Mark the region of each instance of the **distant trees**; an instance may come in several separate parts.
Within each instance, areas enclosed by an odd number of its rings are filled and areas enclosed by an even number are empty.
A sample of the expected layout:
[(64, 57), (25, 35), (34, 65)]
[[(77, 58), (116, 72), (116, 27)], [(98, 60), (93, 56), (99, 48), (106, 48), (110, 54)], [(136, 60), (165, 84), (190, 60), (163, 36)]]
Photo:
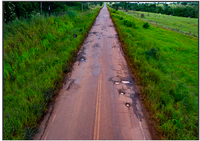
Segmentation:
[[(50, 9), (51, 13), (59, 13), (65, 11), (67, 11), (69, 7), (73, 6), (77, 10), (81, 11), (82, 9), (81, 2), (7, 2), (5, 1), (3, 2), (4, 22), (6, 23), (8, 22), (16, 19), (29, 18), (37, 14), (48, 13), (49, 7), (49, 3), (50, 3)], [(83, 10), (88, 10), (88, 3), (84, 2), (83, 3)], [(104, 3), (102, 2), (90, 2), (90, 5), (95, 5), (99, 4), (101, 5)]]
[[(132, 9), (136, 11), (141, 11), (157, 13), (168, 14), (166, 15), (180, 16), (185, 17), (198, 18), (198, 2), (173, 2), (173, 4), (179, 4), (176, 6), (170, 6), (166, 3), (162, 3), (163, 5), (164, 6), (157, 5), (159, 4), (151, 3), (141, 3), (143, 4), (133, 3), (122, 2), (118, 3), (118, 6), (124, 8), (122, 9), (126, 8), (132, 10)], [(116, 5), (112, 5), (114, 6), (112, 7), (116, 9)]]

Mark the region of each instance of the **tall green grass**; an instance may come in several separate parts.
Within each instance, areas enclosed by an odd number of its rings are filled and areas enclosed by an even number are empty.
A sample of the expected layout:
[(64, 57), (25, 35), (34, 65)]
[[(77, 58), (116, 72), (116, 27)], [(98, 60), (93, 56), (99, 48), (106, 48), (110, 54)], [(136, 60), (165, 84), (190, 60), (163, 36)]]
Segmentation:
[[(151, 25), (147, 28), (142, 27), (147, 23), (120, 11), (116, 11), (110, 8), (109, 9), (111, 16), (119, 34), (120, 39), (124, 45), (123, 49), (125, 53), (133, 73), (135, 73), (139, 82), (138, 85), (142, 85), (142, 96), (147, 107), (150, 112), (153, 119), (158, 122), (155, 126), (157, 131), (161, 137), (161, 139), (198, 139), (198, 67), (198, 38), (182, 34), (156, 26), (149, 24)], [(127, 26), (123, 21), (130, 21), (135, 26)]]
[[(184, 34), (189, 34), (197, 36), (198, 34), (198, 18), (189, 18), (185, 17), (171, 16), (164, 14), (160, 14), (148, 12), (136, 11), (131, 11), (129, 10), (128, 14), (129, 14), (135, 17), (136, 18), (140, 18), (138, 19), (143, 20), (151, 23), (156, 24), (162, 27), (168, 28), (174, 30), (175, 30)], [(142, 19), (141, 14), (144, 14), (144, 16)]]
[[(30, 139), (34, 131), (37, 126), (37, 122), (41, 117), (43, 113), (47, 108), (47, 104), (52, 95), (58, 92), (63, 80), (63, 73), (69, 71), (71, 65), (75, 60), (76, 53), (80, 47), (83, 40), (93, 23), (101, 7), (97, 7), (84, 13), (82, 18), (82, 13), (75, 11), (70, 11), (65, 15), (57, 17), (53, 16), (46, 18), (39, 16), (34, 17), (28, 20), (20, 21), (16, 20), (4, 25), (4, 75), (4, 107), (3, 105), (4, 115), (4, 139)], [(73, 38), (73, 34), (77, 34), (77, 38)]]

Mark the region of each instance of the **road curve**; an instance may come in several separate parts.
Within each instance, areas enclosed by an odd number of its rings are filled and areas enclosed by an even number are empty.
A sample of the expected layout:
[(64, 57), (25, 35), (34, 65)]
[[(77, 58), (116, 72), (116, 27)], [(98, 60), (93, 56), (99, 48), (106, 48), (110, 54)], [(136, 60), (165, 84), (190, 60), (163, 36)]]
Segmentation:
[(148, 140), (152, 139), (147, 123), (144, 117), (143, 109), (140, 103), (133, 79), (129, 70), (119, 41), (118, 36), (106, 6), (104, 5), (94, 23), (78, 54), (77, 60), (73, 66), (72, 72), (68, 75), (58, 96), (55, 101), (55, 104), (51, 105), (39, 128), (39, 132), (32, 138), (38, 140), (40, 139), (45, 140), (54, 140), (58, 139), (65, 140), (105, 140), (143, 140), (147, 139)]

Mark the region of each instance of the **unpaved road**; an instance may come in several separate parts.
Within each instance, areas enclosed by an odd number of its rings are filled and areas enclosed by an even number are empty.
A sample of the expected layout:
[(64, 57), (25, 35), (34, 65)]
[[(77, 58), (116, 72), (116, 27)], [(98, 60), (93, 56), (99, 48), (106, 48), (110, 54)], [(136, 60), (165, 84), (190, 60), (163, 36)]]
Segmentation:
[[(56, 99), (54, 105), (50, 106), (49, 112), (47, 114), (39, 127), (39, 132), (32, 139), (40, 139), (44, 140), (48, 139), (53, 140), (58, 139), (67, 140), (65, 139), (74, 140), (105, 140), (103, 139), (110, 140), (135, 140), (152, 139), (149, 129), (145, 120), (142, 107), (138, 98), (138, 95), (136, 91), (134, 82), (132, 78), (120, 44), (118, 38), (117, 33), (110, 17), (107, 7), (105, 5), (100, 12), (93, 26), (90, 31), (88, 36), (84, 42), (71, 72), (64, 83), (59, 95)], [(126, 107), (126, 103), (130, 103), (130, 107)]]

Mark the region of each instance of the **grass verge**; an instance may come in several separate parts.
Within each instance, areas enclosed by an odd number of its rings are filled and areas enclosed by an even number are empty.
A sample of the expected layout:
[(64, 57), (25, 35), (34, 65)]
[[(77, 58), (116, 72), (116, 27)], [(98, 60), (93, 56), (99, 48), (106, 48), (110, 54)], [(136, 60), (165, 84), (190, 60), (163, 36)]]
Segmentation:
[(182, 34), (146, 23), (125, 13), (109, 8), (111, 16), (119, 35), (120, 39), (123, 44), (123, 49), (125, 53), (132, 71), (137, 77), (139, 84), (143, 86), (142, 90), (142, 94), (146, 107), (150, 112), (153, 119), (157, 121), (155, 127), (161, 138), (162, 139), (198, 139), (198, 38)]
[[(52, 96), (58, 93), (59, 89), (61, 86), (63, 78), (63, 74), (69, 71), (72, 63), (75, 62), (75, 58), (77, 53), (80, 48), (83, 41), (99, 12), (100, 7), (97, 7), (84, 13), (83, 15), (77, 11), (69, 11), (65, 15), (57, 17), (53, 16), (46, 18), (39, 16), (34, 17), (28, 20), (20, 21), (16, 20), (4, 25), (4, 75), (4, 89), (3, 87), (4, 99), (3, 113), (4, 125), (3, 138), (11, 140), (15, 139), (19, 140), (24, 139), (31, 139), (35, 128), (38, 126), (37, 123), (41, 117), (44, 111), (48, 108), (47, 105)], [(73, 34), (77, 34), (77, 38), (73, 38)]]
[[(173, 30), (174, 30), (181, 33), (196, 36), (198, 36), (198, 18), (190, 18), (184, 17), (172, 16), (164, 14), (152, 13), (150, 12), (134, 11), (129, 10), (128, 13), (130, 15), (134, 16), (134, 17), (144, 21), (149, 22), (153, 24), (159, 25), (159, 26)], [(141, 17), (142, 13), (144, 16), (145, 17)]]

